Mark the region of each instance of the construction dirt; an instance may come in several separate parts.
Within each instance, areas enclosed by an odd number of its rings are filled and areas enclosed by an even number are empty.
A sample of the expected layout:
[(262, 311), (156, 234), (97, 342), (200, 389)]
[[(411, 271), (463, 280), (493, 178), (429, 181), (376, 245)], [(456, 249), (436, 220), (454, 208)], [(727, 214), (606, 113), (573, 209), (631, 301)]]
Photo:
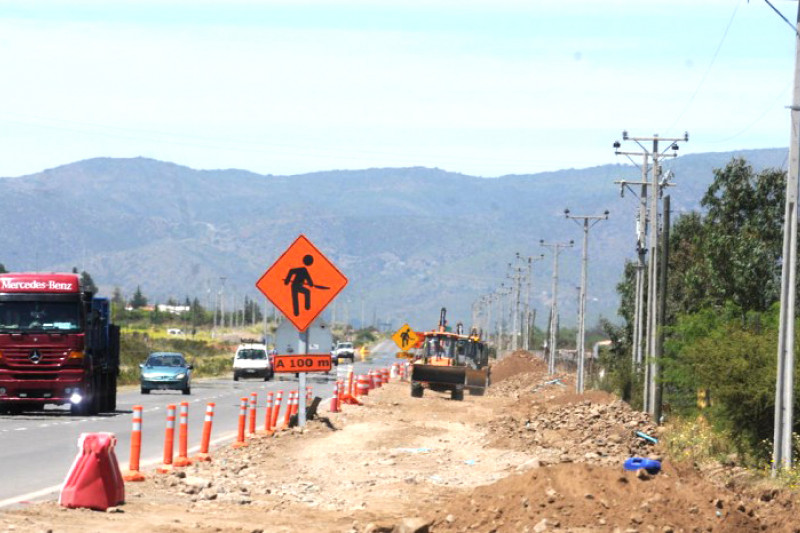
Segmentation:
[[(106, 512), (63, 508), (50, 501), (0, 513), (0, 531), (35, 532), (373, 532), (628, 532), (800, 532), (797, 494), (756, 488), (757, 484), (726, 484), (724, 474), (708, 481), (693, 464), (675, 464), (643, 435), (658, 438), (658, 429), (643, 415), (606, 393), (595, 391), (576, 396), (571, 375), (548, 376), (543, 363), (524, 352), (516, 352), (493, 366), (491, 391), (483, 396), (466, 395), (463, 402), (452, 401), (448, 395), (427, 391), (422, 399), (410, 398), (408, 383), (395, 381), (369, 393), (362, 406), (345, 405), (342, 412), (309, 422), (305, 428), (279, 432), (273, 437), (251, 439), (247, 448), (221, 447), (212, 451), (213, 462), (193, 465), (173, 474), (160, 475), (148, 471), (146, 482), (126, 484), (126, 503)], [(632, 456), (663, 461), (660, 472), (626, 471), (622, 464)]]

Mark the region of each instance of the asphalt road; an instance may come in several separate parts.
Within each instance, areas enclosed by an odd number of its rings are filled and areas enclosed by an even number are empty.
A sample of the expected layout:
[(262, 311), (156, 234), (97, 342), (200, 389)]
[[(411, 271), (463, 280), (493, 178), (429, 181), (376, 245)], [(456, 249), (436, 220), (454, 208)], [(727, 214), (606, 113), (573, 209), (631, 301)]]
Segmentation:
[[(142, 448), (140, 468), (162, 463), (167, 405), (189, 401), (189, 455), (194, 454), (199, 446), (207, 402), (216, 403), (212, 436), (212, 458), (214, 444), (227, 443), (235, 439), (240, 398), (249, 396), (251, 392), (258, 392), (257, 429), (263, 429), (266, 392), (284, 390), (284, 408), (290, 390), (297, 390), (298, 380), (293, 374), (279, 375), (267, 382), (260, 380), (205, 379), (192, 381), (192, 395), (184, 396), (178, 391), (154, 391), (148, 395), (142, 395), (137, 388), (118, 391), (117, 412), (90, 417), (72, 417), (66, 407), (47, 407), (44, 411), (0, 416), (0, 471), (5, 482), (0, 485), (0, 508), (38, 499), (55, 498), (77, 453), (77, 444), (81, 433), (108, 432), (115, 434), (117, 441), (115, 452), (123, 472), (128, 467), (133, 405), (143, 406)], [(361, 374), (373, 368), (386, 367), (395, 361), (396, 348), (390, 340), (376, 345), (367, 359), (355, 363), (354, 374)], [(307, 374), (307, 385), (312, 386), (314, 395), (323, 398), (322, 411), (327, 411), (337, 372), (335, 368), (330, 374)], [(342, 373), (347, 365), (339, 365)]]

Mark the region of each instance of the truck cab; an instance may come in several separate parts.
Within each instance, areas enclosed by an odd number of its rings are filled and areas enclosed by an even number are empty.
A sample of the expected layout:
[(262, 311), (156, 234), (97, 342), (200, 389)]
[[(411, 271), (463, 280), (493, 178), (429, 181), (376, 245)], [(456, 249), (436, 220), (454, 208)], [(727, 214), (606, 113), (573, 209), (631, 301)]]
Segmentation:
[(73, 414), (94, 414), (101, 411), (112, 411), (116, 409), (116, 386), (119, 369), (119, 329), (109, 323), (109, 300), (95, 297), (81, 286), (79, 276), (75, 274), (43, 273), (0, 273), (0, 409), (13, 412), (28, 409), (42, 409), (46, 404), (69, 405)]

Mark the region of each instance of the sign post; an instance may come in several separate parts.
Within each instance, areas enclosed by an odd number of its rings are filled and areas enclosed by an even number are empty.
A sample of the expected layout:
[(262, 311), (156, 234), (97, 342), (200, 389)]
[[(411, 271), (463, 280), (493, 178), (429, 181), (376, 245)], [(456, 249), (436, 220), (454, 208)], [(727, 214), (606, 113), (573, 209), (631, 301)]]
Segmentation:
[(298, 424), (304, 427), (306, 419), (305, 393), (307, 372), (329, 371), (332, 365), (330, 355), (310, 354), (308, 328), (314, 320), (347, 284), (348, 280), (304, 235), (300, 235), (262, 276), (255, 285), (295, 327), (300, 334), (299, 353), (285, 355), (279, 354), (275, 356), (274, 372), (290, 372), (297, 373), (299, 377), (299, 393)]
[[(300, 372), (298, 375), (298, 396), (297, 396), (299, 405), (298, 410), (298, 425), (301, 427), (305, 426), (306, 418), (306, 404), (305, 391), (307, 386), (306, 379), (307, 372)], [(300, 337), (301, 341), (300, 344), (302, 353), (308, 353), (308, 336), (309, 338), (308, 330), (305, 331), (301, 332)]]

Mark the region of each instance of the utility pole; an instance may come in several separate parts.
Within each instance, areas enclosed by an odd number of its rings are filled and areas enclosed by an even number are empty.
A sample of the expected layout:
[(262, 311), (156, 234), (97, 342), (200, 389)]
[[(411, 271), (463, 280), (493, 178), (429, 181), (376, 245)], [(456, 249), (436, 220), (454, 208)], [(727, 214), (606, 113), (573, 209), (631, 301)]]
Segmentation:
[(795, 27), (795, 40), (796, 48), (793, 99), (791, 107), (791, 120), (789, 154), (789, 164), (785, 194), (785, 213), (784, 218), (780, 309), (774, 423), (774, 443), (772, 467), (772, 475), (775, 476), (779, 470), (792, 468), (792, 449), (794, 366), (796, 275), (797, 249), (797, 220), (798, 174), (800, 166), (800, 84), (800, 5), (799, 3)]
[[(662, 178), (660, 160), (667, 157), (677, 157), (678, 142), (688, 141), (688, 132), (681, 138), (661, 138), (657, 134), (650, 137), (629, 137), (627, 131), (623, 131), (622, 136), (624, 141), (633, 141), (642, 149), (643, 153), (621, 152), (617, 149), (621, 146), (618, 140), (614, 143), (615, 153), (619, 155), (642, 155), (647, 154), (652, 161), (648, 218), (652, 227), (649, 232), (648, 246), (649, 260), (648, 266), (646, 344), (647, 363), (645, 367), (645, 372), (643, 402), (643, 409), (654, 417), (656, 413), (656, 384), (659, 372), (657, 348), (658, 322), (657, 316), (659, 311), (658, 300), (658, 230), (657, 225), (659, 208), (658, 204), (661, 190), (668, 185), (669, 173)], [(661, 141), (669, 143), (663, 152), (659, 151), (659, 145)], [(643, 143), (652, 142), (652, 149), (648, 150)]]
[(504, 345), (504, 336), (505, 308), (505, 296), (510, 294), (510, 289), (506, 290), (504, 283), (501, 283), (501, 286), (497, 293), (499, 298), (500, 308), (498, 320), (498, 356), (503, 349)]
[(601, 221), (608, 219), (609, 211), (607, 210), (601, 215), (571, 215), (569, 209), (564, 209), (565, 217), (574, 221), (583, 227), (583, 234), (581, 280), (579, 300), (578, 343), (578, 368), (576, 384), (576, 392), (580, 394), (584, 393), (585, 337), (585, 316), (588, 262), (588, 239), (589, 229), (593, 227)]
[(221, 326), (223, 330), (225, 327), (225, 317), (224, 296), (224, 292), (226, 277), (220, 277), (221, 284), (220, 295), (220, 314)]
[[(512, 338), (511, 347), (512, 351), (516, 351), (519, 347), (519, 333), (521, 329), (520, 311), (522, 268), (518, 266), (514, 266), (512, 270), (513, 274), (510, 276), (513, 283), (512, 286), (513, 313), (512, 322)], [(519, 262), (520, 258), (520, 254), (516, 252), (516, 260), (515, 264)]]
[(492, 306), (494, 299), (494, 294), (488, 294), (487, 297), (488, 302), (487, 325), (486, 327), (487, 331), (487, 339), (491, 340), (492, 322)]
[[(658, 336), (656, 350), (657, 358), (660, 359), (663, 355), (663, 350), (665, 338), (664, 327), (666, 323), (667, 309), (667, 290), (669, 263), (669, 244), (671, 217), (671, 199), (669, 195), (665, 195), (662, 201), (663, 209), (663, 214), (662, 218), (663, 224), (662, 232), (663, 236), (661, 247), (661, 263), (662, 267), (660, 271), (660, 306), (658, 315), (659, 319), (658, 324)], [(663, 382), (655, 383), (654, 421), (660, 424), (662, 411)]]
[(532, 268), (533, 262), (544, 259), (544, 254), (540, 254), (538, 257), (531, 256), (527, 257), (526, 291), (525, 306), (524, 317), (525, 315), (524, 338), (524, 350), (530, 350), (531, 346), (531, 306)]
[(553, 268), (552, 300), (551, 305), (549, 353), (548, 368), (549, 374), (555, 374), (555, 361), (557, 353), (558, 305), (558, 258), (562, 249), (574, 246), (574, 241), (570, 239), (569, 243), (547, 243), (543, 240), (540, 240), (540, 245), (551, 250), (554, 259)]
[[(620, 185), (620, 195), (624, 196), (626, 188), (638, 197), (639, 203), (636, 224), (636, 241), (637, 261), (635, 277), (634, 318), (632, 337), (632, 366), (636, 374), (640, 371), (643, 359), (644, 315), (644, 281), (645, 259), (647, 250), (646, 243), (647, 227), (648, 223), (647, 214), (647, 199), (649, 167), (649, 153), (631, 153), (616, 151), (617, 154), (627, 155), (630, 160), (630, 155), (643, 155), (643, 161), (641, 168), (642, 177), (640, 182), (630, 182), (623, 180), (614, 182)], [(640, 193), (637, 195), (630, 185), (640, 185)], [(618, 148), (619, 143), (615, 143), (615, 148)]]

